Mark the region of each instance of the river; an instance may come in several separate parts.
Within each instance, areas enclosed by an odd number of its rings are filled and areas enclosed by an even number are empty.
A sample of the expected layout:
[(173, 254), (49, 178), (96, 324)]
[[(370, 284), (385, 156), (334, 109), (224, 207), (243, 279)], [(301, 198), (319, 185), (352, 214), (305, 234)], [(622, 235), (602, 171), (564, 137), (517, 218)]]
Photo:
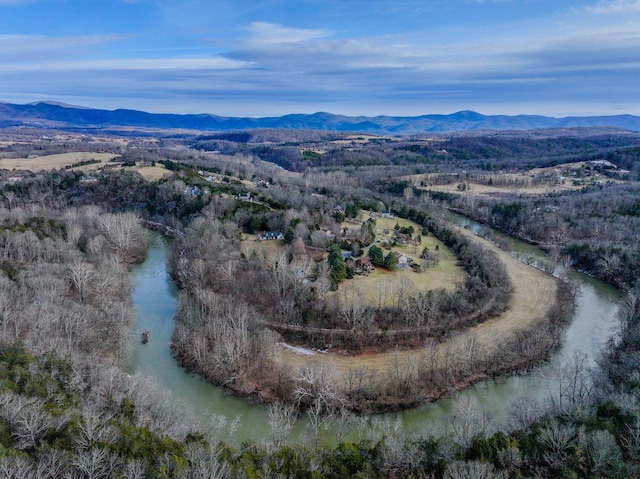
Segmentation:
[[(151, 233), (148, 255), (143, 264), (132, 266), (133, 298), (137, 313), (134, 355), (131, 372), (138, 372), (150, 377), (205, 420), (209, 414), (223, 415), (231, 421), (239, 415), (240, 423), (235, 439), (239, 441), (264, 437), (269, 431), (268, 418), (266, 408), (226, 394), (223, 390), (185, 372), (177, 363), (171, 353), (170, 346), (177, 300), (176, 288), (167, 271), (167, 240), (157, 233)], [(580, 290), (574, 315), (567, 330), (561, 347), (541, 370), (543, 371), (571, 360), (576, 353), (584, 354), (592, 364), (606, 342), (615, 331), (617, 310), (620, 294), (615, 288), (580, 273), (574, 273)], [(473, 397), (486, 414), (498, 420), (503, 417), (510, 403), (519, 397), (541, 398), (545, 393), (538, 371), (528, 375), (513, 375), (479, 383), (451, 397), (416, 409), (384, 415), (384, 419), (401, 419), (404, 430), (408, 432), (438, 433), (446, 429), (446, 417), (455, 402), (464, 397)], [(515, 250), (542, 255), (538, 249), (515, 240), (510, 240)], [(149, 342), (143, 345), (140, 340), (143, 330), (150, 330)], [(304, 429), (305, 421), (300, 419), (292, 434), (297, 434)]]

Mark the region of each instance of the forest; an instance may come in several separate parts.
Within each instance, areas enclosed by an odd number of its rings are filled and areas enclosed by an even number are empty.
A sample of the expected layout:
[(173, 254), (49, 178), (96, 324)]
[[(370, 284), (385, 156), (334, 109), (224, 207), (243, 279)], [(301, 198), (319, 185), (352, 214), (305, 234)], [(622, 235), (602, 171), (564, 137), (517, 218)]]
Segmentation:
[[(0, 210), (0, 476), (10, 478), (331, 478), (335, 477), (494, 478), (638, 477), (640, 473), (640, 412), (637, 371), (640, 348), (640, 253), (635, 237), (637, 231), (640, 136), (622, 131), (585, 130), (413, 137), (378, 137), (336, 133), (271, 130), (215, 135), (89, 135), (27, 128), (2, 129), (0, 160), (25, 157), (25, 169), (1, 170), (3, 205)], [(184, 366), (235, 392), (268, 404), (270, 435), (240, 444), (233, 439), (234, 424), (222, 417), (196, 418), (143, 377), (127, 375), (134, 321), (129, 266), (145, 259), (146, 227), (168, 232), (173, 238), (169, 265), (180, 292), (172, 350)], [(456, 385), (515, 371), (531, 371), (559, 345), (576, 292), (567, 272), (571, 266), (616, 285), (626, 296), (618, 312), (620, 326), (594, 367), (579, 358), (558, 370), (545, 400), (514, 402), (501, 425), (491, 425), (474, 401), (460, 400), (449, 417), (449, 434), (405, 433), (396, 423), (373, 419), (365, 428), (365, 413), (410, 406), (451, 393)], [(498, 236), (480, 232), (489, 242), (447, 222), (447, 211), (459, 212), (497, 230), (533, 243), (548, 252), (548, 263), (540, 264), (556, 293), (547, 310), (495, 351), (465, 342), (418, 364), (396, 363), (394, 374), (376, 377), (364, 369), (350, 372), (346, 388), (339, 387), (329, 363), (309, 366), (293, 373), (274, 359), (281, 341), (322, 349), (388, 352), (450, 344), (471, 328), (491, 323), (511, 307), (518, 290), (504, 263), (505, 246)], [(443, 268), (448, 254), (460, 277), (450, 286), (422, 291), (400, 279), (368, 301), (360, 289), (374, 276), (423, 279)], [(89, 153), (83, 164), (32, 172), (26, 159), (77, 151)], [(289, 440), (295, 416), (309, 417), (308, 441)], [(401, 271), (392, 252), (414, 256), (416, 267)], [(329, 445), (321, 441), (319, 432), (330, 422), (337, 437)], [(118, 154), (114, 162), (91, 161), (91, 151)], [(596, 171), (595, 162), (607, 160), (622, 172)], [(557, 168), (577, 162), (581, 169), (572, 177)], [(364, 276), (361, 269), (367, 257), (376, 271)], [(263, 232), (281, 233), (281, 239), (258, 239)], [(269, 385), (255, 394), (257, 377)], [(386, 228), (382, 214), (393, 217)], [(153, 167), (160, 177), (146, 176)]]

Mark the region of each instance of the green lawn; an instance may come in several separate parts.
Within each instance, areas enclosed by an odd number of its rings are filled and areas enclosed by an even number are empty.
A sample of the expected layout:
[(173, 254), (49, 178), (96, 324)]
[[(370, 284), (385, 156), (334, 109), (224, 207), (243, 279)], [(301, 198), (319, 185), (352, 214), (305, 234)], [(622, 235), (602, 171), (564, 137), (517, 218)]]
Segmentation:
[[(366, 276), (357, 275), (354, 279), (345, 281), (340, 287), (356, 287), (364, 294), (370, 303), (383, 306), (391, 303), (395, 285), (400, 283), (404, 279), (410, 281), (417, 291), (425, 291), (440, 288), (454, 290), (456, 283), (464, 281), (465, 275), (464, 270), (457, 265), (457, 260), (450, 250), (446, 248), (444, 244), (431, 235), (423, 236), (420, 246), (398, 245), (394, 246), (390, 249), (410, 257), (421, 265), (425, 262), (419, 258), (424, 247), (434, 250), (438, 246), (440, 258), (439, 263), (434, 267), (427, 269), (423, 268), (423, 272), (417, 273), (408, 267), (404, 270), (396, 269), (392, 271), (377, 266), (376, 271)], [(396, 218), (383, 218), (376, 216), (376, 228), (378, 239), (377, 245), (381, 247), (384, 242), (390, 243), (393, 239), (395, 225), (402, 227), (414, 226), (414, 238), (423, 228), (416, 223), (406, 219)], [(358, 217), (359, 221), (364, 222), (369, 216), (368, 212), (361, 211)], [(353, 227), (353, 224), (345, 222), (342, 226)], [(382, 248), (386, 255), (390, 250)]]
[[(368, 303), (382, 306), (392, 304), (394, 292), (400, 283), (409, 281), (416, 291), (426, 291), (439, 288), (454, 290), (457, 283), (464, 281), (465, 273), (457, 264), (457, 260), (450, 250), (446, 248), (444, 244), (431, 235), (422, 236), (422, 240), (419, 246), (401, 245), (392, 246), (392, 250), (404, 254), (423, 266), (425, 261), (419, 258), (424, 246), (434, 251), (437, 245), (439, 250), (440, 260), (438, 264), (431, 268), (423, 268), (422, 272), (416, 273), (409, 266), (404, 270), (397, 268), (392, 271), (379, 267), (367, 276), (357, 274), (352, 280), (347, 280), (340, 285), (340, 289), (351, 288), (357, 288), (366, 299)], [(384, 242), (392, 242), (395, 224), (401, 227), (413, 226), (415, 230), (414, 236), (423, 229), (413, 221), (399, 218), (381, 218), (377, 216), (376, 221), (376, 228), (378, 239), (377, 245), (381, 247)], [(284, 246), (282, 240), (270, 241), (259, 241), (255, 235), (244, 234), (240, 250), (247, 254), (256, 251), (265, 254), (269, 251), (280, 249)], [(368, 218), (368, 212), (361, 211), (357, 219), (362, 222)], [(353, 228), (355, 224), (346, 222), (341, 226)], [(385, 254), (390, 253), (388, 249), (383, 248)]]

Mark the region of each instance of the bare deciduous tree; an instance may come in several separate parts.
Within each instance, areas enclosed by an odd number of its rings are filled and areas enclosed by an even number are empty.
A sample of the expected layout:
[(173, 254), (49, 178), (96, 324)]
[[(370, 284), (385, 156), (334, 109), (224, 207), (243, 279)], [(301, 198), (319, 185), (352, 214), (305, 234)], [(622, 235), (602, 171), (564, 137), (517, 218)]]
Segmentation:
[(268, 411), (269, 423), (271, 431), (271, 438), (275, 446), (277, 447), (283, 444), (288, 437), (295, 422), (297, 413), (295, 408), (292, 404), (274, 403), (269, 406)]
[(598, 476), (603, 475), (608, 471), (621, 465), (622, 459), (622, 453), (615, 438), (609, 431), (603, 430), (589, 431), (584, 433), (584, 437), (581, 441), (590, 466), (593, 472)]
[(350, 328), (355, 329), (360, 326), (365, 313), (366, 307), (364, 301), (364, 293), (359, 288), (347, 286), (340, 289), (339, 298), (339, 308), (340, 316)]
[(63, 427), (67, 420), (66, 416), (54, 416), (48, 413), (44, 409), (44, 401), (33, 398), (28, 398), (9, 392), (5, 392), (0, 397), (0, 417), (8, 423), (11, 434), (16, 440), (15, 447), (19, 449), (34, 449), (49, 430), (58, 430)]
[(556, 420), (552, 418), (540, 432), (540, 441), (545, 448), (543, 458), (546, 464), (553, 469), (558, 469), (565, 463), (569, 455), (569, 448), (577, 441), (577, 434), (576, 429), (572, 425), (560, 423)]
[(454, 439), (457, 443), (464, 447), (468, 447), (474, 438), (488, 433), (487, 429), (491, 419), (481, 410), (475, 398), (471, 397), (464, 397), (457, 401), (452, 410), (450, 423)]
[(455, 461), (450, 463), (444, 475), (444, 479), (504, 479), (507, 477), (503, 474), (497, 473), (493, 465), (484, 463), (477, 461)]
[(143, 237), (144, 239), (144, 233), (141, 226), (139, 217), (133, 213), (123, 213), (119, 214), (102, 214), (97, 219), (98, 227), (109, 242), (116, 251), (122, 254), (129, 254), (139, 249), (144, 246)]
[(124, 479), (144, 479), (146, 472), (147, 468), (143, 461), (139, 460), (128, 460), (121, 469), (120, 473)]
[(74, 467), (87, 479), (103, 479), (108, 478), (115, 468), (117, 460), (117, 456), (106, 448), (94, 447), (93, 448), (80, 450), (75, 453), (72, 462)]
[(20, 479), (29, 478), (32, 472), (31, 462), (26, 458), (22, 456), (16, 456), (4, 455), (0, 457), (0, 477), (7, 479)]
[(92, 291), (92, 283), (95, 273), (94, 267), (89, 263), (76, 262), (68, 266), (68, 276), (72, 283), (79, 293), (81, 302), (84, 303), (87, 295)]
[(344, 404), (344, 399), (338, 389), (337, 384), (337, 369), (333, 363), (329, 362), (313, 362), (302, 367), (296, 377), (295, 396), (298, 404), (304, 403), (316, 405), (320, 412), (328, 412)]

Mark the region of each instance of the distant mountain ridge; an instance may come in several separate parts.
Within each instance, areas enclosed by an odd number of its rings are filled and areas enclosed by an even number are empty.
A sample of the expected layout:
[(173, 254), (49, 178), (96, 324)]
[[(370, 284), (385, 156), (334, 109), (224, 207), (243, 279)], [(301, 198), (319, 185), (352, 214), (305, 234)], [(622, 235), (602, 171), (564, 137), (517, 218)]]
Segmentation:
[(23, 105), (0, 102), (0, 126), (15, 126), (24, 125), (57, 128), (93, 128), (126, 127), (158, 129), (181, 129), (205, 131), (223, 131), (265, 128), (305, 129), (383, 134), (408, 134), (482, 130), (529, 130), (545, 128), (606, 127), (620, 128), (633, 131), (640, 131), (640, 117), (631, 115), (576, 117), (557, 118), (534, 115), (485, 115), (471, 111), (462, 111), (451, 114), (434, 114), (410, 117), (392, 116), (346, 116), (322, 112), (311, 114), (291, 114), (278, 117), (251, 118), (247, 117), (226, 117), (210, 114), (157, 114), (125, 109), (106, 110), (81, 107), (52, 102), (39, 102)]

